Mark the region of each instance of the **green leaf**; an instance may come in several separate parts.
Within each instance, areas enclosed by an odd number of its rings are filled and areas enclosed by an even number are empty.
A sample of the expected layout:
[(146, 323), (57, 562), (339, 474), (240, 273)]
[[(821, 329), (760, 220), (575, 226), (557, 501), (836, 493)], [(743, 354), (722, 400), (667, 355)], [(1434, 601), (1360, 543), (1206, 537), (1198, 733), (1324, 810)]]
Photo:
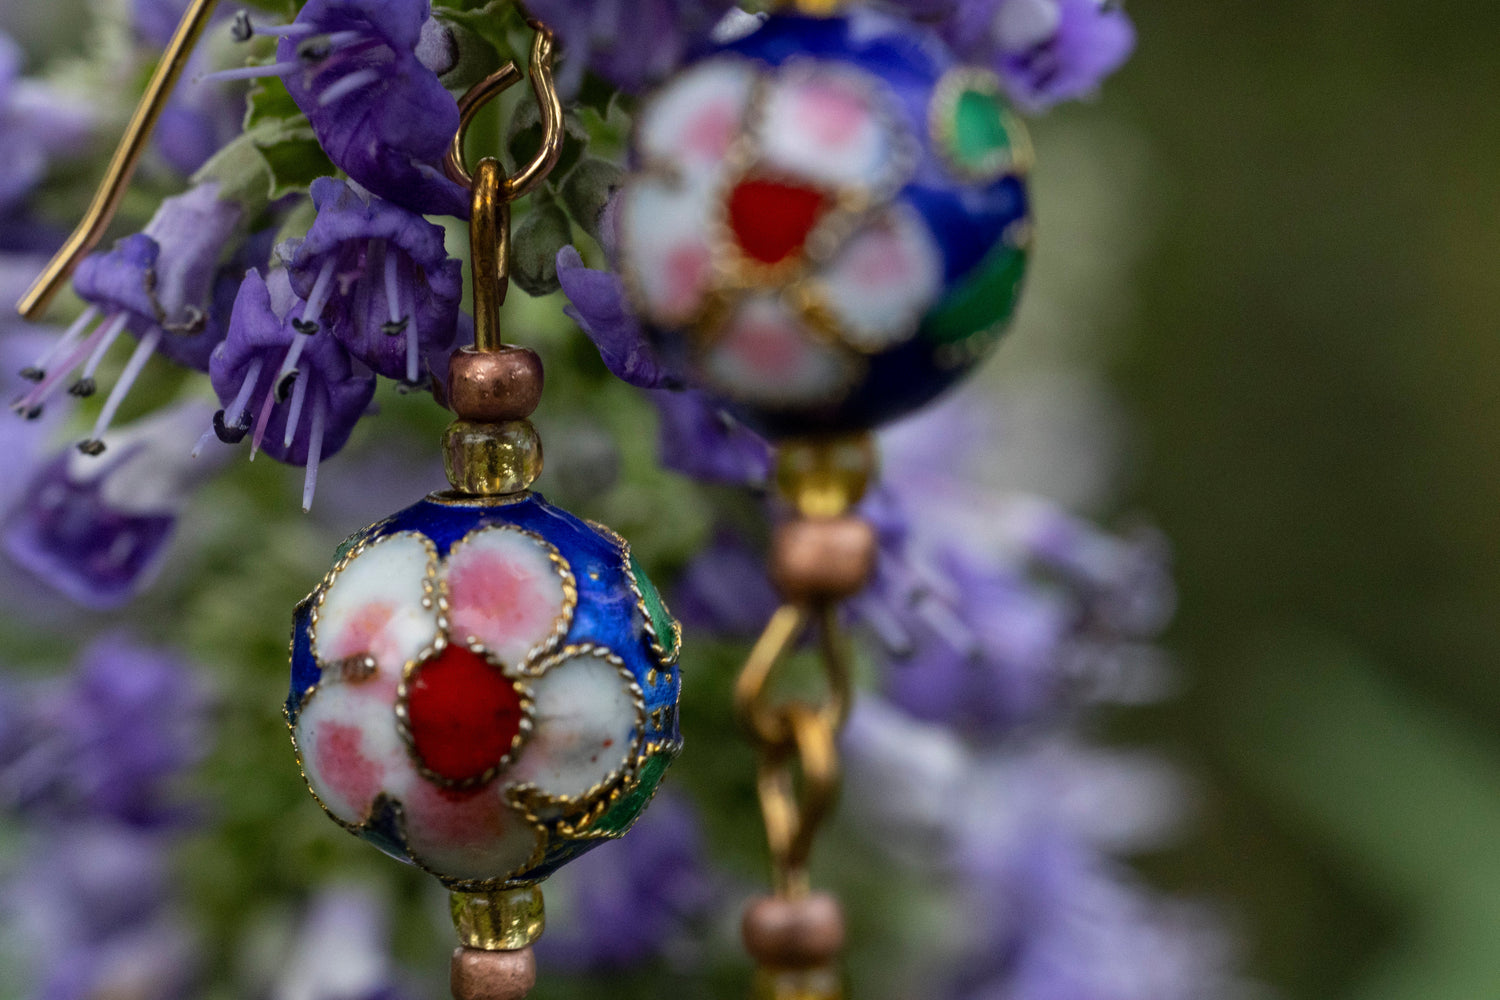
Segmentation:
[(296, 120), (278, 119), (266, 120), (237, 138), (212, 157), (193, 177), (194, 184), (216, 179), (220, 185), (220, 197), (244, 203), (247, 218), (259, 214), (273, 201), (291, 193), (305, 190), (313, 179), (335, 173), (336, 169), (318, 144), (305, 118)]
[(586, 157), (567, 175), (560, 188), (563, 204), (574, 221), (592, 238), (599, 240), (599, 221), (610, 197), (622, 182), (623, 170), (615, 164), (594, 157)]
[(275, 122), (302, 118), (303, 114), (279, 78), (257, 80), (247, 93), (247, 106), (244, 124), (245, 131), (250, 131), (268, 121)]
[(560, 287), (556, 272), (556, 257), (559, 250), (572, 241), (572, 231), (567, 216), (556, 203), (549, 199), (539, 201), (516, 229), (513, 236), (512, 267), (512, 280), (526, 293), (534, 297), (552, 293)]

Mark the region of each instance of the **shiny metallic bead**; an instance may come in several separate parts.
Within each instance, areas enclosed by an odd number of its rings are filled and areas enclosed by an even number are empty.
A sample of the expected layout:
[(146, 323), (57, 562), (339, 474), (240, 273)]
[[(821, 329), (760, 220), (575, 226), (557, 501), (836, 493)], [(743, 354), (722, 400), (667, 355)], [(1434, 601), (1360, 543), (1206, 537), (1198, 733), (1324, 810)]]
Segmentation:
[(483, 423), (456, 419), (444, 432), (442, 447), (445, 468), (450, 482), (456, 491), (470, 495), (495, 496), (518, 493), (527, 489), (541, 474), (543, 462), (541, 442), (532, 424), (526, 420), (514, 420), (501, 423)]
[(826, 892), (794, 897), (764, 896), (753, 900), (745, 911), (742, 923), (742, 935), (747, 952), (762, 966), (775, 970), (812, 969), (830, 965), (844, 947), (845, 929), (841, 908), (836, 898)]
[(874, 570), (877, 552), (877, 538), (873, 527), (862, 518), (846, 515), (841, 517), (800, 519), (778, 524), (773, 535), (770, 562), (771, 577), (780, 592), (789, 600), (837, 600), (857, 594), (865, 586)]
[(805, 517), (835, 517), (844, 513), (863, 497), (877, 469), (878, 459), (873, 439), (868, 433), (849, 436), (789, 441), (780, 446), (777, 456), (776, 477), (778, 486)]
[(461, 348), (450, 355), (448, 394), (449, 405), (460, 418), (471, 421), (496, 423), (526, 419), (536, 410), (543, 388), (544, 376), (541, 358), (533, 351), (525, 347), (506, 346), (496, 351), (477, 351), (471, 348)]
[(543, 932), (545, 925), (545, 913), (543, 895), (539, 885), (503, 889), (492, 892), (453, 892), (450, 896), (450, 908), (455, 928), (463, 944), (471, 948), (494, 951), (521, 949), (535, 942)]
[(536, 983), (536, 964), (533, 950), (529, 947), (508, 951), (491, 951), (466, 947), (454, 951), (450, 969), (450, 987), (454, 1000), (522, 1000)]

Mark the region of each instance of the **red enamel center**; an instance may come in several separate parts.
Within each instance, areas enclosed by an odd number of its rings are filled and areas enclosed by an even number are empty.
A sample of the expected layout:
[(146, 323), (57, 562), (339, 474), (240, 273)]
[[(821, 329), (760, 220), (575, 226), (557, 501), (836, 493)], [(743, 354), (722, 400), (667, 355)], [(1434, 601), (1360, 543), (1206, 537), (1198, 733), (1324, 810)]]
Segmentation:
[(521, 698), (514, 684), (487, 660), (466, 648), (451, 645), (417, 669), (408, 687), (408, 723), (415, 749), (427, 769), (451, 781), (473, 780), (496, 766), (510, 750), (523, 720)]
[(769, 264), (778, 263), (802, 249), (811, 230), (828, 208), (828, 197), (816, 189), (766, 180), (746, 180), (736, 186), (728, 197), (728, 216), (731, 229), (741, 249), (750, 258)]

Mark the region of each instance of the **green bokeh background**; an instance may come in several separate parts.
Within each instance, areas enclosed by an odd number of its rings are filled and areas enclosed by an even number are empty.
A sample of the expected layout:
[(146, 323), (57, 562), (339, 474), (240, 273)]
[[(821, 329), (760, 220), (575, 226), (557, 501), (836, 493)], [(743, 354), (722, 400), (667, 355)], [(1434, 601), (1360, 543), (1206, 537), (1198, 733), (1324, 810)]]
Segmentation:
[(1229, 0), (1217, 3), (1131, 3), (1141, 47), (1098, 106), (1065, 113), (1129, 128), (1146, 159), (1139, 193), (1153, 234), (1134, 274), (1136, 302), (1108, 364), (1138, 423), (1128, 498), (1164, 528), (1175, 545), (1182, 606), (1169, 638), (1186, 674), (1187, 690), (1169, 709), (1127, 722), (1130, 732), (1169, 742), (1205, 782), (1204, 817), (1191, 847), (1146, 865), (1167, 883), (1213, 893), (1239, 907), (1253, 972), (1289, 999), (1456, 1000), (1500, 995), (1500, 545), (1500, 398), (1496, 378), (1500, 308), (1500, 114), (1500, 4)]

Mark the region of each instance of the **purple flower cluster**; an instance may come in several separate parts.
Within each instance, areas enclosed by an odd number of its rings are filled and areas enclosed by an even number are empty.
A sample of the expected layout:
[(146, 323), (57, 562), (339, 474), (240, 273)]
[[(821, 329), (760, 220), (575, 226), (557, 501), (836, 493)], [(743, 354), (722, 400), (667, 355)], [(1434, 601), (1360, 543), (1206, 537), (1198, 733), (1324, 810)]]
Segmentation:
[(575, 90), (586, 68), (623, 90), (637, 91), (669, 74), (697, 47), (705, 43), (722, 18), (735, 7), (730, 0), (532, 0), (527, 9), (559, 35), (566, 61), (560, 82), (569, 91)]
[(9, 682), (0, 691), (0, 816), (16, 828), (24, 849), (13, 868), (0, 873), (0, 938), (17, 945), (17, 971), (33, 984), (32, 995), (72, 1000), (117, 990), (152, 1000), (186, 997), (195, 973), (195, 939), (172, 895), (171, 852), (191, 813), (173, 788), (206, 749), (208, 697), (188, 667), (169, 653), (137, 645), (123, 634), (109, 634), (87, 647), (72, 675), (47, 681)]

